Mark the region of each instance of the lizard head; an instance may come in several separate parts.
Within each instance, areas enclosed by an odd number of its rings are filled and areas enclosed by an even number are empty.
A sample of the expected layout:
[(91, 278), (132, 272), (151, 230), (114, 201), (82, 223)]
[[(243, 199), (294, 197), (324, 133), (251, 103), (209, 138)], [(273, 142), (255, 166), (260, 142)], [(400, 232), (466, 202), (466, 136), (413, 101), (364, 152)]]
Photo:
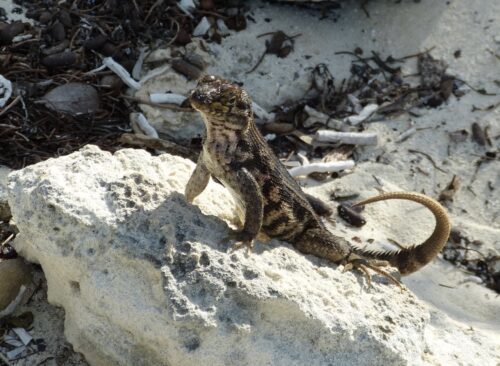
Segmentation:
[(193, 107), (201, 113), (208, 127), (212, 124), (221, 124), (236, 129), (245, 129), (249, 124), (253, 115), (250, 97), (242, 88), (218, 76), (207, 75), (200, 79), (197, 86), (191, 93), (189, 99)]

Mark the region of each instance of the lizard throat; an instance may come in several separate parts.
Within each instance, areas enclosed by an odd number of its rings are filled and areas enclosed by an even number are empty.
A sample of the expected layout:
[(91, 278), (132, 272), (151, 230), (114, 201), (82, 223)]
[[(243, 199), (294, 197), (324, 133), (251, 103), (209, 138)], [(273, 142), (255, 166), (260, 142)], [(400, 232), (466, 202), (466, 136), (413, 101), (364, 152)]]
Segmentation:
[(244, 124), (238, 123), (232, 123), (230, 119), (224, 116), (219, 117), (217, 116), (210, 116), (202, 113), (202, 117), (206, 127), (207, 131), (207, 135), (210, 134), (211, 130), (221, 130), (242, 131), (248, 129), (248, 123)]

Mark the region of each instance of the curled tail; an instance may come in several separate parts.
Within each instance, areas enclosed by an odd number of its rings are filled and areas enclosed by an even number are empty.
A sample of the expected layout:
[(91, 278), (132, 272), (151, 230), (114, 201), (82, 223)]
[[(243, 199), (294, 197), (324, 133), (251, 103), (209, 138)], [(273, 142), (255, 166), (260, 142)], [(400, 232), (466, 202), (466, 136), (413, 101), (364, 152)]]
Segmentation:
[(402, 249), (395, 251), (372, 251), (368, 250), (354, 249), (357, 254), (367, 258), (379, 259), (387, 261), (393, 266), (399, 269), (401, 275), (406, 275), (414, 272), (424, 266), (437, 256), (446, 243), (450, 233), (451, 225), (446, 210), (435, 200), (423, 194), (412, 192), (392, 192), (369, 198), (354, 205), (359, 206), (379, 201), (391, 199), (400, 199), (413, 201), (421, 204), (428, 208), (434, 215), (436, 222), (434, 230), (430, 237), (421, 244)]

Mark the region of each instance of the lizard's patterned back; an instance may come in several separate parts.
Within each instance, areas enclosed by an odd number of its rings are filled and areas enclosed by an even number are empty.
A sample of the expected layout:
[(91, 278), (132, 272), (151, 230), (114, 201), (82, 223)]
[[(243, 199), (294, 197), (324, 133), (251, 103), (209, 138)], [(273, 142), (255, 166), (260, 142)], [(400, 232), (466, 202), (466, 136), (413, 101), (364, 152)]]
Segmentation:
[(292, 240), (310, 226), (317, 226), (320, 221), (296, 181), (292, 178), (273, 152), (268, 146), (266, 142), (252, 121), (248, 129), (243, 132), (244, 138), (238, 139), (235, 157), (230, 164), (231, 169), (238, 169), (245, 166), (255, 178), (261, 188), (264, 201), (264, 209), (263, 232), (272, 237), (280, 237), (287, 240)]
[(211, 174), (215, 177), (234, 193), (236, 199), (243, 207), (251, 202), (241, 202), (240, 195), (232, 188), (238, 186), (236, 172), (244, 168), (255, 178), (261, 191), (264, 202), (264, 209), (262, 230), (269, 236), (292, 240), (310, 226), (322, 226), (321, 222), (312, 208), (299, 186), (278, 159), (256, 127), (254, 121), (250, 98), (243, 89), (223, 79), (212, 76), (206, 76), (200, 80), (198, 86), (190, 97), (193, 106), (201, 112), (206, 125), (207, 131), (203, 149), (205, 158), (205, 162)]

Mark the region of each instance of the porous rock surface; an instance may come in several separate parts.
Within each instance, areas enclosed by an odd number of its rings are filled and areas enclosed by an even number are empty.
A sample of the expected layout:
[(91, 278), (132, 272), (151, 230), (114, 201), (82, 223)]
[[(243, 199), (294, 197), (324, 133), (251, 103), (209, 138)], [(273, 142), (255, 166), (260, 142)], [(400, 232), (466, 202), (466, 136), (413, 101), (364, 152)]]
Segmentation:
[(47, 278), (49, 301), (66, 309), (65, 334), (76, 350), (82, 352), (92, 365), (199, 365), (201, 361), (213, 365), (400, 365), (425, 363), (425, 354), (433, 349), (426, 341), (425, 333), (429, 323), (429, 313), (425, 306), (408, 291), (403, 291), (379, 278), (374, 278), (374, 288), (367, 288), (362, 276), (318, 259), (300, 254), (288, 244), (276, 241), (257, 244), (253, 254), (248, 256), (242, 251), (227, 253), (228, 243), (223, 239), (227, 232), (227, 222), (235, 217), (234, 203), (222, 186), (212, 181), (193, 206), (184, 200), (183, 191), (194, 164), (187, 160), (166, 154), (154, 157), (142, 150), (125, 149), (113, 154), (88, 146), (78, 152), (31, 166), (10, 175), (9, 200), (14, 220), (20, 231), (14, 245), (21, 255), (41, 264)]

